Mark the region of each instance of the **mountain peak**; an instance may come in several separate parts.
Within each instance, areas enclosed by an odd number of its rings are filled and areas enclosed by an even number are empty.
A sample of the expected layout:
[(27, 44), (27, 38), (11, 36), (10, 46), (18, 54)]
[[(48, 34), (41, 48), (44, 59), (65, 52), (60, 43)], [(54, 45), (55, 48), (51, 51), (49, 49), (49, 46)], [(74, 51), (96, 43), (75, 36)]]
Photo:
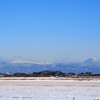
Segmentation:
[(96, 63), (100, 63), (100, 60), (95, 57), (91, 57), (93, 58), (90, 58), (84, 61), (83, 63), (89, 64), (92, 63), (90, 64)]
[(95, 61), (99, 60), (95, 57), (90, 58), (91, 60)]

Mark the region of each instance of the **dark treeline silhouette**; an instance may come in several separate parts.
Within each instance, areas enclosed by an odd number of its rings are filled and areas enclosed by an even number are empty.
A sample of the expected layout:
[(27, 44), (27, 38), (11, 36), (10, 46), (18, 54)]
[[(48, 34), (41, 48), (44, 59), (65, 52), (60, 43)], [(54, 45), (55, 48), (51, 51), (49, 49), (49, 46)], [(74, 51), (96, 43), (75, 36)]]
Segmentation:
[(23, 73), (19, 73), (19, 72), (13, 74), (7, 73), (6, 74), (0, 73), (0, 77), (52, 77), (50, 76), (57, 77), (76, 77), (89, 76), (100, 76), (100, 74), (92, 74), (92, 72), (88, 72), (84, 73), (83, 72), (78, 74), (72, 73), (71, 72), (66, 74), (67, 73), (64, 73), (60, 71), (56, 71), (44, 70), (45, 71), (38, 72), (34, 72), (30, 74)]

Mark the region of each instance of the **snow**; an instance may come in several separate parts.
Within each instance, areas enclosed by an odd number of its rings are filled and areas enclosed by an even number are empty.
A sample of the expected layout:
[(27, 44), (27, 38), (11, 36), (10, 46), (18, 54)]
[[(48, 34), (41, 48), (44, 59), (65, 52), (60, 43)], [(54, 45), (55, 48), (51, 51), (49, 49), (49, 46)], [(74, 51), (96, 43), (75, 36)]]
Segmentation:
[(97, 87), (70, 87), (66, 86), (68, 87), (64, 86), (0, 86), (0, 100), (100, 100), (100, 86), (99, 88)]
[[(94, 86), (90, 85), (85, 86), (87, 85), (82, 86), (84, 85), (74, 85), (74, 83), (76, 81), (68, 80), (70, 81), (63, 80), (33, 80), (38, 82), (42, 81), (45, 82), (49, 82), (53, 81), (54, 82), (56, 81), (56, 83), (61, 82), (70, 82), (68, 83), (72, 82), (73, 84), (72, 86), (67, 85), (65, 86), (55, 86), (57, 85), (52, 86), (48, 85), (49, 86), (43, 85), (36, 86), (34, 85), (17, 85), (19, 84), (14, 85), (10, 84), (6, 85), (7, 80), (5, 80), (5, 84), (1, 85), (0, 86), (0, 100), (100, 100), (100, 85), (95, 84), (97, 85)], [(19, 82), (23, 82), (24, 84), (25, 80), (9, 80), (10, 81)], [(34, 81), (32, 80), (26, 80), (26, 81), (30, 83)], [(89, 82), (91, 85), (91, 82), (95, 82), (93, 81), (82, 81), (85, 82)], [(100, 81), (97, 81), (97, 83), (100, 82)], [(0, 80), (0, 82), (2, 81), (4, 80)]]
[(100, 60), (94, 57), (90, 58), (84, 61), (84, 63), (90, 63), (88, 64), (95, 63), (100, 63)]
[(52, 62), (36, 62), (30, 61), (24, 60), (26, 61), (22, 60), (15, 60), (10, 62), (13, 64), (21, 64), (25, 63), (34, 64), (44, 64), (42, 65), (48, 64), (52, 64)]

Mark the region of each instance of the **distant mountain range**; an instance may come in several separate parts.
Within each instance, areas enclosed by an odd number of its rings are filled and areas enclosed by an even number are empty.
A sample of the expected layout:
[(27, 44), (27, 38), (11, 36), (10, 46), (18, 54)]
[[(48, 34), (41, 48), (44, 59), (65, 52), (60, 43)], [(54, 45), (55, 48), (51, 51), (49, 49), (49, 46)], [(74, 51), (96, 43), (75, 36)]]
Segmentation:
[(45, 63), (38, 62), (22, 61), (0, 61), (0, 73), (7, 73), (7, 72), (12, 74), (17, 72), (24, 73), (30, 73), (37, 72), (45, 70), (57, 71), (61, 71), (65, 73), (67, 73), (71, 72), (76, 73), (86, 72), (99, 73), (100, 75), (100, 60), (96, 58), (90, 58), (86, 60), (81, 63), (56, 63), (48, 62), (44, 64)]

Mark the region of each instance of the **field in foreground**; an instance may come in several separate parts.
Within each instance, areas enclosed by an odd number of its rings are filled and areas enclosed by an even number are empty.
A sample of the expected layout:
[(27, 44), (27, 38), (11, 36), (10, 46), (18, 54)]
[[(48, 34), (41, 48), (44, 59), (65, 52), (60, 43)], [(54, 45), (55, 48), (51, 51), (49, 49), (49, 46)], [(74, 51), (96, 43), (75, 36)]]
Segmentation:
[(0, 80), (0, 100), (100, 100), (100, 80), (82, 80), (83, 81), (75, 80), (14, 80), (10, 79), (12, 80)]

